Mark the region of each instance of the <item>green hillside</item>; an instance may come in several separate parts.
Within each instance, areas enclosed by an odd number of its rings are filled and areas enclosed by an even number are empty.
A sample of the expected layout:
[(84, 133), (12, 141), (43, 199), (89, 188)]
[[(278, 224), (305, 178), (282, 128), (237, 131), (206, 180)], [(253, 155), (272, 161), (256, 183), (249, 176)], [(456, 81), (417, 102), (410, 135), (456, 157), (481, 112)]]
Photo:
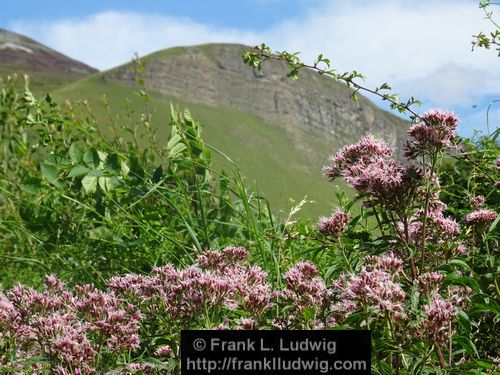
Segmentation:
[[(170, 103), (189, 108), (196, 119), (203, 124), (205, 142), (227, 155), (238, 164), (257, 192), (268, 198), (275, 213), (286, 212), (305, 197), (316, 202), (307, 204), (301, 212), (315, 222), (320, 215), (328, 215), (335, 201), (335, 187), (322, 176), (321, 169), (330, 154), (370, 132), (382, 137), (395, 146), (402, 146), (407, 125), (403, 120), (378, 108), (363, 96), (357, 104), (350, 99), (350, 89), (325, 77), (321, 77), (310, 71), (304, 71), (298, 81), (287, 79), (287, 66), (281, 63), (265, 65), (262, 73), (256, 73), (242, 63), (241, 52), (247, 46), (230, 44), (210, 44), (200, 46), (171, 48), (145, 56), (144, 87), (151, 99), (151, 106), (155, 113), (152, 124), (159, 132), (159, 136), (167, 140)], [(30, 74), (30, 85), (35, 94), (44, 95), (49, 92), (61, 103), (68, 99), (73, 102), (88, 101), (105, 135), (113, 128), (112, 123), (136, 125), (144, 104), (136, 93), (138, 89), (135, 79), (137, 74), (133, 63), (128, 63), (105, 72), (97, 73), (91, 68), (20, 35), (0, 30), (3, 42), (0, 57), (0, 77), (13, 74)], [(103, 96), (110, 105), (113, 121), (102, 101)], [(223, 157), (218, 157), (218, 168), (225, 168)], [(24, 50), (37, 51), (37, 59)]]
[[(143, 73), (144, 86), (151, 97), (151, 105), (156, 111), (153, 123), (165, 140), (168, 133), (169, 103), (188, 107), (204, 127), (204, 136), (207, 143), (226, 154), (238, 164), (247, 178), (254, 182), (255, 189), (269, 199), (276, 213), (282, 210), (288, 211), (292, 204), (290, 198), (297, 203), (306, 196), (317, 203), (308, 204), (302, 212), (315, 221), (318, 216), (328, 214), (335, 202), (335, 187), (322, 176), (321, 170), (329, 155), (345, 145), (355, 141), (368, 132), (381, 136), (394, 146), (402, 146), (406, 136), (407, 122), (381, 109), (362, 96), (357, 104), (350, 99), (351, 90), (343, 85), (309, 71), (304, 71), (297, 82), (286, 77), (287, 66), (280, 63), (265, 65), (262, 73), (254, 72), (242, 63), (241, 51), (249, 47), (232, 44), (209, 44), (189, 47), (179, 47), (156, 52), (141, 59), (146, 63)], [(126, 121), (128, 112), (140, 113), (143, 103), (134, 93), (138, 88), (135, 81), (137, 74), (134, 63), (128, 63), (107, 71), (92, 75), (55, 91), (55, 97), (60, 100), (88, 100), (101, 123), (104, 118), (111, 129), (111, 122), (100, 100), (104, 94), (113, 112), (121, 117), (116, 121)]]
[[(90, 74), (97, 72), (97, 70), (83, 63), (68, 57), (28, 37), (6, 30), (0, 28), (0, 77), (12, 76), (13, 74), (30, 76), (30, 89), (37, 94), (44, 94), (64, 85), (78, 80)], [(17, 84), (22, 85), (23, 83), (20, 79)]]
[[(286, 210), (291, 207), (290, 198), (298, 202), (306, 196), (317, 203), (305, 206), (304, 211), (313, 221), (320, 215), (329, 213), (334, 199), (334, 186), (322, 176), (321, 169), (329, 154), (333, 152), (334, 145), (319, 134), (315, 137), (310, 137), (310, 144), (323, 158), (308, 158), (305, 152), (294, 147), (293, 143), (280, 128), (257, 117), (226, 107), (213, 107), (197, 103), (191, 103), (172, 96), (166, 96), (152, 92), (151, 97), (151, 105), (156, 111), (152, 124), (159, 129), (159, 137), (166, 140), (169, 130), (168, 125), (170, 113), (169, 104), (171, 102), (182, 107), (187, 106), (195, 118), (203, 124), (205, 141), (213, 147), (225, 153), (240, 166), (245, 176), (254, 183), (255, 188), (271, 201), (273, 208)], [(112, 125), (100, 98), (105, 95), (113, 113), (117, 114), (115, 121), (128, 121), (126, 114), (132, 111), (139, 112), (143, 105), (142, 100), (135, 95), (130, 87), (113, 83), (103, 83), (102, 74), (98, 74), (69, 85), (54, 92), (54, 97), (60, 101), (67, 99), (74, 101), (87, 99), (100, 123), (108, 126), (104, 131), (110, 131)], [(220, 168), (224, 168), (223, 158), (218, 158)], [(130, 103), (125, 107), (126, 102)]]

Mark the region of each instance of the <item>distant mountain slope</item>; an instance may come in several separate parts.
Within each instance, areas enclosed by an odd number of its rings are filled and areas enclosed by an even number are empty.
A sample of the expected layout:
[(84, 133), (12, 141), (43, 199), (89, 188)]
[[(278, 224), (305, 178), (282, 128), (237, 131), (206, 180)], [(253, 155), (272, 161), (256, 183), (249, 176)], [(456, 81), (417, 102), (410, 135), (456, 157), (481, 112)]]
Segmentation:
[(70, 58), (27, 37), (6, 30), (0, 29), (0, 75), (3, 76), (15, 73), (20, 74), (27, 74), (31, 76), (32, 85), (37, 89), (48, 90), (82, 78), (90, 74), (97, 72), (97, 70), (81, 62)]
[[(212, 44), (192, 47), (179, 47), (158, 52), (143, 58), (147, 62), (145, 84), (152, 97), (152, 106), (159, 109), (152, 124), (159, 128), (159, 135), (165, 139), (168, 134), (168, 101), (188, 106), (196, 119), (204, 124), (204, 137), (207, 143), (225, 152), (240, 165), (245, 175), (256, 182), (260, 192), (270, 200), (274, 209), (289, 208), (288, 198), (299, 200), (306, 195), (318, 204), (308, 206), (304, 211), (313, 219), (322, 214), (328, 214), (334, 202), (334, 186), (322, 176), (321, 169), (330, 155), (344, 145), (355, 141), (367, 132), (382, 136), (391, 144), (402, 146), (408, 123), (393, 115), (380, 109), (363, 96), (357, 104), (350, 99), (350, 90), (343, 85), (309, 71), (302, 72), (298, 82), (286, 77), (287, 68), (282, 64), (265, 64), (261, 76), (243, 64), (240, 54), (245, 45)], [(135, 74), (130, 63), (111, 70), (93, 75), (57, 90), (56, 97), (77, 99), (86, 98), (97, 111), (97, 118), (107, 119), (105, 112), (97, 103), (104, 93), (113, 107), (124, 115), (123, 102), (129, 98), (128, 110), (140, 111), (140, 101), (132, 92)], [(122, 116), (118, 121), (124, 121), (126, 117)]]
[[(369, 131), (382, 136), (394, 145), (401, 145), (405, 137), (406, 123), (399, 118), (380, 109), (364, 98), (357, 104), (350, 99), (351, 90), (341, 84), (311, 71), (302, 71), (298, 81), (294, 81), (286, 77), (287, 69), (285, 63), (265, 63), (261, 75), (244, 65), (241, 58), (241, 51), (249, 48), (243, 45), (225, 44), (211, 44), (200, 46), (169, 49), (155, 53), (144, 58), (147, 63), (146, 74), (146, 87), (161, 94), (179, 97), (189, 101), (214, 106), (227, 106), (236, 110), (257, 116), (271, 123), (280, 125), (288, 136), (292, 138), (295, 146), (307, 152), (315, 153), (309, 142), (310, 137), (321, 135), (326, 137), (339, 146), (356, 139)], [(103, 74), (103, 80), (129, 84), (133, 82), (134, 72), (130, 63)]]

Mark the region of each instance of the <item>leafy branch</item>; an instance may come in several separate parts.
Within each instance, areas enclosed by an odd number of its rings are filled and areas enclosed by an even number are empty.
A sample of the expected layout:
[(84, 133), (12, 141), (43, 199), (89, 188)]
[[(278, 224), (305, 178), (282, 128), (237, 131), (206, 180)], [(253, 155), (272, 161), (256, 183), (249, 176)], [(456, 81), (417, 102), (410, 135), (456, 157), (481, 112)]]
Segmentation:
[(414, 121), (420, 118), (417, 112), (410, 108), (415, 104), (421, 104), (421, 102), (413, 97), (413, 96), (405, 102), (401, 102), (397, 94), (389, 92), (392, 88), (386, 83), (382, 83), (379, 87), (369, 88), (355, 81), (357, 79), (365, 80), (365, 76), (356, 71), (340, 73), (331, 68), (331, 60), (319, 54), (312, 65), (303, 63), (298, 56), (299, 52), (291, 53), (284, 51), (273, 51), (265, 43), (259, 46), (255, 46), (249, 51), (242, 52), (242, 56), (244, 63), (256, 69), (260, 72), (263, 62), (273, 60), (286, 62), (290, 70), (286, 75), (293, 79), (297, 79), (300, 71), (305, 68), (310, 69), (316, 72), (320, 75), (326, 75), (338, 82), (342, 82), (354, 89), (350, 97), (355, 101), (358, 101), (358, 92), (363, 91), (377, 96), (384, 100), (389, 102), (391, 109), (397, 110), (401, 113), (410, 112), (410, 118)]
[(496, 51), (498, 51), (498, 57), (500, 57), (500, 26), (493, 18), (494, 11), (489, 9), (493, 5), (499, 6), (500, 3), (496, 3), (491, 1), (483, 1), (485, 2), (480, 2), (479, 6), (484, 12), (486, 16), (485, 18), (491, 22), (495, 26), (496, 30), (490, 32), (488, 37), (482, 30), (479, 34), (473, 35), (472, 48), (473, 51), (476, 46), (482, 48), (489, 49), (493, 46), (496, 46)]

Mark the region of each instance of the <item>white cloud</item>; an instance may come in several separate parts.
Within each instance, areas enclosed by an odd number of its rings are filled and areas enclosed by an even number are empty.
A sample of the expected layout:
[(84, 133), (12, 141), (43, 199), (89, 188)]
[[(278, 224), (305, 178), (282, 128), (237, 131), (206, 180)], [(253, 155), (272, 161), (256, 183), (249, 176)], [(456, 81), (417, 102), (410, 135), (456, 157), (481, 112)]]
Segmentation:
[(20, 22), (11, 23), (13, 30), (30, 36), (68, 55), (101, 69), (109, 68), (128, 61), (136, 51), (142, 55), (167, 47), (213, 42), (236, 42), (248, 44), (268, 43), (272, 48), (302, 51), (302, 57), (310, 63), (319, 52), (332, 58), (333, 65), (341, 71), (357, 69), (368, 77), (366, 84), (371, 86), (387, 81), (402, 98), (413, 95), (423, 99), (427, 104), (455, 109), (473, 103), (488, 94), (500, 94), (500, 76), (499, 61), (494, 51), (477, 50), (471, 53), (471, 36), (481, 30), (487, 31), (491, 29), (476, 1), (453, 0), (431, 1), (382, 0), (330, 1), (324, 0), (323, 3), (313, 2), (308, 13), (294, 19), (285, 20), (265, 30), (246, 30), (217, 27), (187, 19), (162, 15), (109, 11), (81, 19), (63, 20), (37, 24)]
[(437, 103), (441, 106), (445, 107), (452, 106), (470, 107), (478, 104), (482, 96), (490, 94), (498, 94), (500, 85), (500, 77), (491, 72), (481, 69), (469, 68), (451, 63), (447, 63), (438, 67), (436, 70), (416, 79), (401, 82), (401, 89), (405, 92), (413, 92), (414, 97), (425, 96), (431, 103)]
[(367, 76), (369, 86), (388, 81), (397, 92), (407, 96), (415, 94), (409, 84), (417, 84), (418, 91), (424, 98), (438, 105), (461, 105), (473, 101), (483, 87), (488, 94), (495, 90), (499, 93), (500, 70), (498, 66), (499, 62), (494, 51), (477, 50), (471, 53), (471, 36), (481, 30), (487, 30), (491, 26), (484, 21), (482, 12), (474, 1), (429, 1), (378, 1), (330, 3), (322, 9), (314, 10), (301, 20), (284, 23), (275, 27), (268, 39), (286, 49), (303, 51), (303, 56), (310, 60), (320, 52), (332, 57), (334, 64), (342, 70), (358, 70)]
[(101, 70), (110, 68), (128, 62), (136, 52), (143, 55), (165, 48), (184, 45), (190, 45), (213, 42), (232, 42), (249, 43), (255, 40), (260, 40), (254, 33), (235, 29), (221, 29), (182, 18), (157, 15), (126, 12), (107, 11), (83, 19), (65, 20), (59, 20), (48, 23), (28, 23), (20, 21), (13, 22), (11, 27), (14, 31), (31, 36), (45, 44), (71, 57), (84, 62)]

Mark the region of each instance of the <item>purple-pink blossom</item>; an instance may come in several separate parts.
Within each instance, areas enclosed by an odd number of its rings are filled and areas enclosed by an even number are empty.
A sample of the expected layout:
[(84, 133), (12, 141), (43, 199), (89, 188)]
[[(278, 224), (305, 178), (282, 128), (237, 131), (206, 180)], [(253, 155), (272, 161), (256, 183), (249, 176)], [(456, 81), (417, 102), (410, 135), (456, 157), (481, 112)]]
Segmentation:
[(471, 199), (471, 203), (472, 207), (476, 209), (480, 209), (484, 204), (485, 203), (485, 199), (484, 196), (480, 195), (476, 196), (473, 196)]
[(307, 262), (300, 262), (286, 272), (283, 278), (286, 282), (286, 286), (282, 293), (282, 296), (290, 300), (293, 305), (300, 311), (307, 307), (318, 308), (324, 304), (329, 296), (329, 292), (322, 278), (318, 277), (318, 270), (314, 264)]
[(477, 226), (479, 226), (484, 225), (494, 221), (497, 217), (497, 213), (494, 211), (487, 209), (480, 209), (468, 214), (464, 217), (465, 224), (466, 223), (470, 225)]
[(458, 117), (450, 112), (439, 109), (435, 109), (427, 112), (421, 117), (421, 122), (411, 127), (408, 132), (410, 138), (407, 143), (405, 155), (409, 158), (413, 159), (420, 155), (431, 154), (443, 149), (453, 147), (453, 143), (456, 137), (455, 133), (458, 125)]
[(425, 293), (433, 294), (437, 293), (441, 284), (444, 279), (444, 275), (434, 272), (430, 272), (421, 275), (418, 277), (417, 282), (420, 290)]
[(375, 158), (380, 158), (387, 159), (393, 154), (394, 150), (383, 141), (376, 138), (370, 134), (360, 139), (355, 145), (345, 146), (334, 155), (329, 158), (329, 164), (323, 168), (323, 173), (331, 180), (332, 180), (343, 175), (345, 168), (351, 165), (359, 163), (368, 163)]
[[(380, 316), (384, 316), (388, 314), (396, 319), (403, 319), (407, 316), (404, 311), (404, 304), (405, 294), (399, 282), (394, 278), (392, 274), (381, 269), (368, 267), (362, 267), (359, 274), (354, 274), (344, 275), (334, 283), (334, 286), (339, 300), (336, 304), (336, 309), (340, 315), (345, 317), (356, 311), (371, 309), (376, 314)], [(391, 269), (400, 262), (380, 260), (382, 265), (387, 266)]]
[(334, 238), (338, 238), (342, 233), (348, 224), (349, 222), (349, 216), (347, 213), (337, 209), (330, 217), (320, 217), (318, 224), (318, 228), (319, 232), (323, 234)]
[(423, 306), (424, 317), (418, 322), (416, 329), (416, 333), (419, 338), (433, 342), (446, 342), (449, 338), (449, 323), (453, 322), (457, 315), (458, 311), (453, 302), (448, 300), (445, 300), (437, 294), (435, 294), (429, 303)]

